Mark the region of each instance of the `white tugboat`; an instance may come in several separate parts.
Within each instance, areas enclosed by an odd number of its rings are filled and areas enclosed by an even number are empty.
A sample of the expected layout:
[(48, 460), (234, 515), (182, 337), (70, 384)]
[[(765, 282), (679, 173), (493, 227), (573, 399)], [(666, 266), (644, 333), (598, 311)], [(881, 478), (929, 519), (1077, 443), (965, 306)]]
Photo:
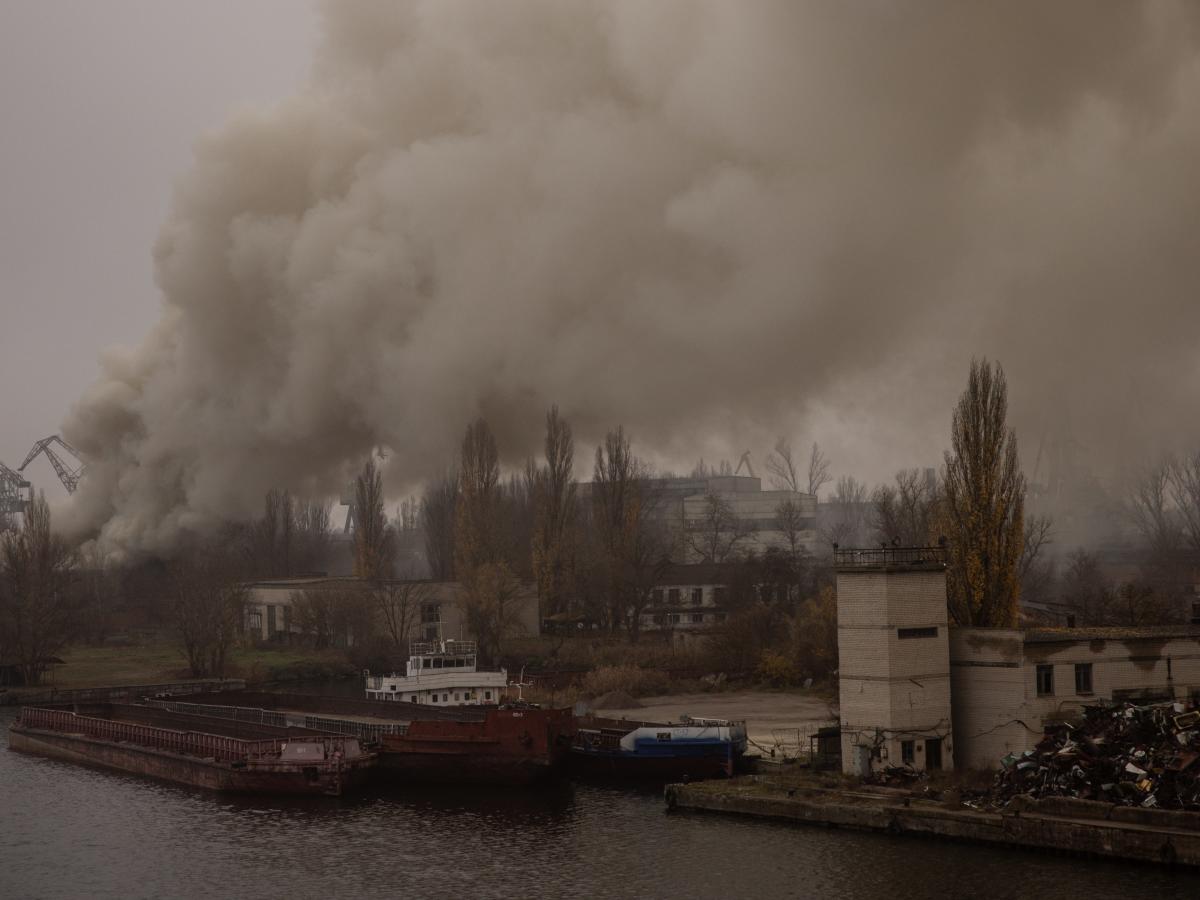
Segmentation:
[(453, 640), (411, 642), (406, 674), (373, 675), (366, 673), (366, 699), (446, 706), (498, 704), (504, 696), (507, 685), (507, 670), (479, 670), (477, 666), (477, 645), (475, 641)]

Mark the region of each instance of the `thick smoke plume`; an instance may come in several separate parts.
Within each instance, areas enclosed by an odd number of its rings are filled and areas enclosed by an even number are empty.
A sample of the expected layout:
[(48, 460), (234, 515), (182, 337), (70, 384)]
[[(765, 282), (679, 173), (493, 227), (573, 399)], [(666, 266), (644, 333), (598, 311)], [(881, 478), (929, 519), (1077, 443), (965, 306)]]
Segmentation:
[(1025, 455), (1050, 430), (1102, 451), (1115, 464), (1193, 435), (1198, 382), (1200, 174), (1200, 6), (1189, 2), (824, 3), (639, 0), (402, 3), (337, 0), (325, 5), (323, 42), (307, 89), (267, 114), (238, 116), (200, 142), (155, 249), (164, 316), (137, 351), (107, 359), (104, 375), (72, 412), (65, 433), (89, 458), (89, 473), (71, 508), (72, 526), (115, 552), (164, 552), (188, 534), (257, 508), (267, 486), (336, 494), (371, 447), (387, 446), (393, 477), (416, 478), (440, 470), (467, 421), (483, 413), (513, 456), (534, 449), (545, 408), (555, 401), (585, 440), (620, 422), (665, 459), (692, 460), (785, 432), (822, 439), (842, 470), (880, 478), (903, 465), (936, 464), (970, 357), (985, 354), (1005, 363)]

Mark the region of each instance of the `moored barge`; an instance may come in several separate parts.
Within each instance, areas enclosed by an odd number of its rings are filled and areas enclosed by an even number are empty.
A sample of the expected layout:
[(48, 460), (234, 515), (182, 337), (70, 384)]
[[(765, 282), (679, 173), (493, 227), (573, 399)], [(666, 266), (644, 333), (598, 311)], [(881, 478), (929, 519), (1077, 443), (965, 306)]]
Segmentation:
[(571, 750), (569, 766), (571, 773), (578, 776), (653, 781), (684, 781), (733, 776), (747, 748), (746, 723), (722, 720), (685, 718), (681, 723), (647, 723), (586, 716), (579, 719)]
[(189, 719), (145, 707), (105, 704), (81, 714), (67, 709), (24, 707), (10, 727), (9, 748), (79, 763), (91, 764), (217, 791), (255, 793), (339, 795), (362, 784), (377, 760), (377, 754), (363, 750), (357, 737), (204, 719), (203, 730), (188, 729)]
[(546, 709), (519, 701), (496, 706), (468, 705), (435, 706), (418, 703), (345, 699), (312, 695), (225, 692), (204, 697), (207, 705), (193, 702), (161, 704), (179, 712), (249, 721), (283, 722), (358, 736), (379, 752), (377, 775), (397, 781), (488, 784), (527, 784), (562, 772), (574, 737), (575, 721), (570, 709)]

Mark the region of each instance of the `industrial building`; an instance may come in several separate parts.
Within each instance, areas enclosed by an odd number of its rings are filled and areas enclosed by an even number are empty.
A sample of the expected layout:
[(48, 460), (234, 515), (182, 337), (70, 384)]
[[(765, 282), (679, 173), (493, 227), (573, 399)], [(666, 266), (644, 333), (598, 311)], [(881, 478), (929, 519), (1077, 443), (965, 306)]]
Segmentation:
[[(353, 577), (308, 577), (259, 581), (247, 585), (246, 630), (250, 636), (262, 641), (287, 641), (304, 635), (294, 613), (295, 603), (307, 592), (393, 591), (398, 601), (409, 605), (410, 640), (477, 639), (468, 624), (463, 586), (457, 582), (411, 581), (390, 580), (376, 583)], [(539, 633), (538, 597), (533, 584), (522, 584), (511, 602), (509, 636), (535, 635)], [(334, 636), (335, 645), (352, 647), (360, 638), (347, 629)]]
[(1085, 705), (1126, 700), (1200, 700), (1200, 629), (1194, 627), (1021, 629), (950, 627), (947, 617), (944, 549), (938, 548), (885, 548), (836, 551), (842, 771), (859, 775), (890, 766), (908, 766), (918, 770), (959, 767), (993, 769), (1003, 757), (1034, 748), (1047, 725), (1078, 717)]
[(651, 483), (656, 502), (656, 514), (667, 524), (672, 534), (672, 560), (681, 563), (723, 562), (723, 559), (705, 559), (692, 537), (705, 529), (710, 514), (709, 498), (717, 498), (731, 513), (730, 530), (738, 532), (728, 556), (733, 557), (751, 552), (760, 553), (770, 548), (789, 549), (788, 535), (780, 528), (779, 507), (786, 502), (791, 502), (799, 512), (799, 542), (809, 554), (818, 550), (817, 499), (814, 495), (790, 490), (763, 490), (760, 477), (739, 475), (717, 475), (700, 477), (654, 479)]

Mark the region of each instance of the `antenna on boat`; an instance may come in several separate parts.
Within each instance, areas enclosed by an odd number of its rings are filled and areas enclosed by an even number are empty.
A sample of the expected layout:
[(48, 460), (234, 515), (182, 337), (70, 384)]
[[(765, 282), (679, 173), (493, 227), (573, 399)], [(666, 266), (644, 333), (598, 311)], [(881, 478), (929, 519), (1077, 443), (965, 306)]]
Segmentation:
[(509, 682), (509, 688), (514, 686), (518, 688), (518, 693), (517, 702), (519, 703), (524, 702), (523, 697), (523, 688), (526, 686), (533, 686), (533, 683), (524, 683), (524, 666), (522, 666), (517, 682)]

